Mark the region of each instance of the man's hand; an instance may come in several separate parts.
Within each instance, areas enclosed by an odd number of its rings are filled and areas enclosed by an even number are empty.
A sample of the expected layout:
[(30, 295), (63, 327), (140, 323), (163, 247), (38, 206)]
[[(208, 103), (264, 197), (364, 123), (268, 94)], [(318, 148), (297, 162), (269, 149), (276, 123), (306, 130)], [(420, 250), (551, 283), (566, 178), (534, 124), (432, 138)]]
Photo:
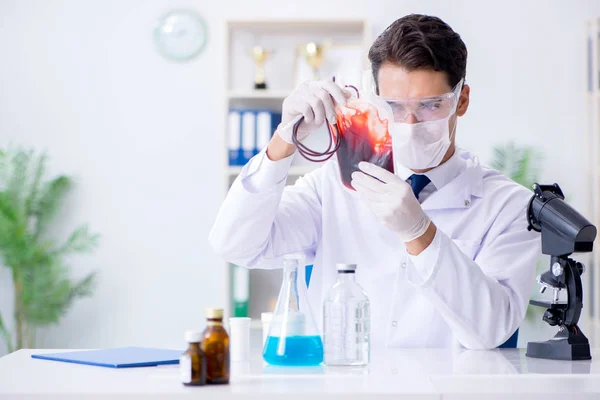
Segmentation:
[(342, 87), (332, 81), (309, 81), (302, 84), (298, 87), (283, 101), (282, 108), (282, 120), (277, 129), (278, 135), (287, 143), (292, 144), (293, 121), (300, 116), (304, 117), (297, 130), (298, 140), (303, 140), (312, 132), (323, 125), (326, 119), (332, 123), (336, 123), (336, 117), (334, 104), (345, 105), (347, 100), (346, 96), (349, 95), (349, 91), (345, 93)]
[(353, 172), (351, 183), (360, 197), (369, 207), (384, 225), (398, 233), (402, 241), (406, 243), (408, 248), (410, 242), (417, 241), (427, 232), (431, 237), (426, 245), (420, 249), (410, 246), (419, 252), (426, 248), (433, 238), (430, 233), (435, 234), (435, 227), (430, 227), (431, 221), (424, 212), (412, 191), (411, 186), (399, 177), (388, 171), (371, 163), (362, 162), (358, 165), (362, 172)]
[(322, 126), (327, 120), (333, 124), (336, 120), (334, 104), (345, 105), (351, 94), (332, 81), (308, 81), (299, 86), (282, 102), (282, 119), (267, 149), (267, 156), (275, 162), (292, 154), (296, 151), (292, 139), (292, 134), (294, 123), (299, 117), (305, 117), (298, 127), (297, 136), (298, 140), (304, 140), (312, 132)]

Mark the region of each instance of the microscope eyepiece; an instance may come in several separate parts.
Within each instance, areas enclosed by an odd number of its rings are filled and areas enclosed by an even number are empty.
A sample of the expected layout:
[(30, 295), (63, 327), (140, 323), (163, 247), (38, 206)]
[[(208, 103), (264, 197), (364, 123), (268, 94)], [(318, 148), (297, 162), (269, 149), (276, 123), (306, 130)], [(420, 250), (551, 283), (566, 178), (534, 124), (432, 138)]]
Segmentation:
[(534, 194), (530, 200), (527, 213), (529, 228), (542, 233), (542, 253), (557, 256), (569, 255), (575, 252), (591, 252), (593, 248), (593, 242), (596, 236), (596, 227), (578, 212), (564, 201), (564, 196), (558, 184), (550, 185), (542, 185), (534, 184)]

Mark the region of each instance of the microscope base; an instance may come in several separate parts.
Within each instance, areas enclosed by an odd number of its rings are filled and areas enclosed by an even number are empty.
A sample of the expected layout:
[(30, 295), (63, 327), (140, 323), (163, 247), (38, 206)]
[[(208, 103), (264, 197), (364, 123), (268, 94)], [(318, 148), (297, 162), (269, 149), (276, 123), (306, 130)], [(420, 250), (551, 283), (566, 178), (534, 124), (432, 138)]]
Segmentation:
[(569, 339), (565, 337), (561, 338), (556, 338), (556, 337), (548, 341), (540, 342), (529, 342), (527, 345), (527, 351), (526, 356), (528, 357), (548, 359), (563, 360), (591, 360), (590, 346), (586, 338), (585, 342), (575, 343), (569, 343)]

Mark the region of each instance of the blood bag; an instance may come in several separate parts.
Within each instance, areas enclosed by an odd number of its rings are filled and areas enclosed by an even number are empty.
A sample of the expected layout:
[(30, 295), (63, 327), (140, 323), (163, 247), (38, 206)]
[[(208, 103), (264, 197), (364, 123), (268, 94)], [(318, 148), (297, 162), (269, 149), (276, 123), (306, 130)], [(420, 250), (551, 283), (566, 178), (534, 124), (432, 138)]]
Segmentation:
[(348, 188), (353, 190), (351, 183), (351, 174), (355, 171), (359, 171), (358, 165), (362, 160), (381, 167), (393, 173), (394, 169), (392, 149), (392, 141), (388, 126), (393, 120), (393, 116), (388, 114), (389, 107), (380, 105), (381, 101), (374, 96), (368, 96), (371, 98), (360, 98), (352, 99), (343, 107), (337, 107), (336, 113), (339, 147), (336, 153), (342, 182)]
[(354, 190), (351, 185), (351, 174), (355, 171), (359, 171), (358, 164), (362, 161), (366, 161), (383, 168), (393, 173), (394, 169), (392, 150), (392, 139), (388, 128), (393, 122), (393, 113), (389, 105), (383, 100), (369, 91), (365, 96), (360, 96), (359, 91), (352, 85), (345, 86), (354, 90), (355, 96), (349, 99), (345, 107), (335, 103), (336, 113), (336, 124), (327, 123), (329, 134), (329, 144), (326, 150), (321, 152), (310, 149), (298, 140), (296, 135), (297, 127), (303, 120), (299, 119), (295, 124), (292, 139), (300, 154), (309, 161), (318, 162), (325, 162), (336, 153), (342, 182), (347, 188)]

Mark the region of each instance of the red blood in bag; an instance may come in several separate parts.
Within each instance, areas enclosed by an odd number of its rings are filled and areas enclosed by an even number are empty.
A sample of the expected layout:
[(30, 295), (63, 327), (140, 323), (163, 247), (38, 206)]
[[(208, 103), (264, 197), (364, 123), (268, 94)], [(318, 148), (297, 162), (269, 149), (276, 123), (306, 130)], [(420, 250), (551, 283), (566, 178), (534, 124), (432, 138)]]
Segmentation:
[(337, 156), (342, 182), (349, 189), (354, 190), (351, 185), (351, 174), (355, 171), (359, 171), (358, 164), (362, 161), (366, 161), (381, 167), (393, 173), (392, 141), (388, 129), (388, 121), (380, 118), (377, 108), (366, 102), (361, 101), (347, 104), (347, 106), (336, 110), (337, 122), (339, 133), (340, 146), (337, 152)]

